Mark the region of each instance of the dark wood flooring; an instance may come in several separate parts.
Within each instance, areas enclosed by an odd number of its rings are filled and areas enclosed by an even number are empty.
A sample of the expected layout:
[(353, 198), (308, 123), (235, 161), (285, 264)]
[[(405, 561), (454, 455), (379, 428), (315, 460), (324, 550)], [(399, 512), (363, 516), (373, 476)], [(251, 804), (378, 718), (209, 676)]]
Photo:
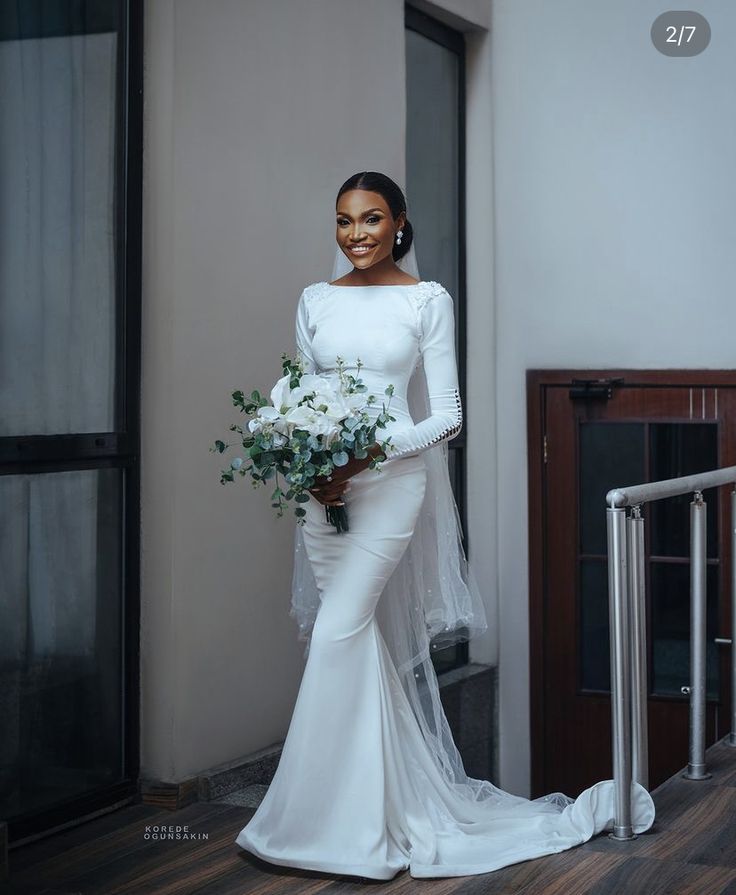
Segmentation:
[[(218, 803), (197, 803), (172, 813), (143, 805), (131, 806), (49, 838), (10, 852), (10, 877), (0, 888), (9, 895), (250, 895), (300, 895), (378, 891), (387, 895), (461, 893), (465, 895), (640, 895), (736, 895), (736, 749), (721, 741), (707, 751), (708, 768), (714, 776), (703, 782), (687, 781), (676, 774), (652, 793), (658, 814), (652, 830), (627, 843), (615, 842), (604, 833), (571, 850), (519, 863), (487, 874), (434, 880), (413, 880), (406, 871), (387, 883), (272, 866), (242, 851), (233, 840), (255, 810)], [(209, 836), (195, 840), (153, 841), (143, 837), (147, 824), (188, 825), (191, 834)]]

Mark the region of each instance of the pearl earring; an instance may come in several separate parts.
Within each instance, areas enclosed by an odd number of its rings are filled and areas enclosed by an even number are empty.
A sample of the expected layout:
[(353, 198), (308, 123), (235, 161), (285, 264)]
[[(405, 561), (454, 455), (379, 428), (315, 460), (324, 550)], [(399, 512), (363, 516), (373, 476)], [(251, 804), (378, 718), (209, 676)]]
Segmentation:
[(396, 242), (397, 246), (401, 244), (401, 239), (403, 235), (403, 231), (402, 230), (398, 230), (396, 235), (397, 237)]

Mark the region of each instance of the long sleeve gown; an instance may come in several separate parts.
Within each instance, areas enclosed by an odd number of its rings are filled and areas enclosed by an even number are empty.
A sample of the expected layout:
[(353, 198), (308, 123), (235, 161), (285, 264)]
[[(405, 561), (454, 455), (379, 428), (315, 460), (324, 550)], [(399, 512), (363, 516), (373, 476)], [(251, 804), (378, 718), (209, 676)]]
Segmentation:
[[(273, 864), (378, 879), (390, 879), (406, 868), (412, 877), (445, 877), (477, 874), (575, 846), (614, 825), (613, 781), (601, 781), (567, 802), (530, 800), (495, 789), (503, 798), (472, 801), (446, 781), (423, 737), (374, 614), (385, 585), (410, 542), (427, 484), (423, 451), (459, 433), (463, 421), (455, 353), (453, 299), (439, 283), (421, 281), (413, 285), (339, 286), (325, 282), (310, 284), (300, 296), (296, 318), (296, 342), (308, 372), (334, 370), (338, 354), (352, 373), (359, 358), (363, 382), (381, 399), (388, 384), (395, 385), (390, 411), (396, 418), (380, 436), (390, 434), (394, 449), (380, 470), (365, 469), (353, 477), (345, 498), (351, 530), (340, 534), (326, 521), (323, 505), (310, 495), (303, 532), (304, 544), (322, 599), (312, 632), (306, 665), (277, 771), (262, 802), (235, 840), (240, 847)], [(406, 399), (407, 385), (421, 355), (424, 366), (431, 412), (425, 420), (412, 420)], [(654, 803), (644, 786), (632, 784), (632, 820), (635, 833), (646, 831), (654, 821)]]

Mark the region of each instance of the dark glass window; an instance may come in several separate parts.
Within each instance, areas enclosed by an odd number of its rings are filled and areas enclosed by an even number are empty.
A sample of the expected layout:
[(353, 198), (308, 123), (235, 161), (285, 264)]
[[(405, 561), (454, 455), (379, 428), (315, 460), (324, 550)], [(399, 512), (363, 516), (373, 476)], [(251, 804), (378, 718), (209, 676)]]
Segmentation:
[(8, 820), (11, 842), (83, 816), (135, 793), (138, 770), (138, 647), (140, 272), (141, 203), (142, 11), (140, 2), (113, 0), (0, 0), (0, 317), (0, 612), (0, 740), (0, 816)]
[[(579, 586), (581, 689), (608, 691), (610, 686), (609, 602), (607, 568), (607, 538), (605, 514), (601, 512), (607, 492), (614, 487), (690, 475), (719, 467), (716, 423), (679, 422), (581, 422), (579, 429)], [(646, 526), (647, 601), (650, 608), (649, 629), (652, 693), (681, 696), (681, 687), (690, 681), (689, 510), (691, 494), (647, 503), (642, 508)], [(706, 493), (708, 562), (707, 579), (707, 697), (718, 699), (717, 611), (718, 589), (718, 493), (712, 490)]]
[[(406, 7), (406, 75), (407, 83), (406, 192), (409, 217), (416, 229), (416, 253), (421, 279), (441, 282), (454, 299), (459, 382), (461, 394), (465, 398), (465, 301), (465, 154), (464, 137), (465, 51), (463, 36), (413, 8)], [(466, 428), (468, 424), (467, 402), (463, 400), (464, 430), (448, 443), (451, 480), (463, 527), (466, 531), (465, 486)], [(468, 646), (462, 645), (434, 653), (437, 672), (468, 663)]]

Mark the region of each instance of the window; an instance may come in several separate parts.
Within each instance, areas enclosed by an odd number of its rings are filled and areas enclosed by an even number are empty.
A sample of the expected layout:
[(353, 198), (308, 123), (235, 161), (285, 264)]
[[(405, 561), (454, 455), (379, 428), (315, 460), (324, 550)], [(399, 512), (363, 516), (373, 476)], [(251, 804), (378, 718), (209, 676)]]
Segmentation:
[(142, 107), (142, 5), (140, 0), (38, 0), (21, 3), (0, 0), (0, 216), (0, 566), (0, 676), (3, 758), (0, 767), (0, 816), (8, 820), (11, 843), (134, 796), (138, 774), (139, 430)]
[[(406, 7), (406, 75), (407, 81), (406, 192), (409, 215), (417, 237), (416, 253), (421, 279), (441, 282), (454, 298), (460, 395), (465, 395), (466, 361), (465, 311), (466, 305), (465, 262), (465, 48), (463, 36), (411, 7)], [(449, 442), (450, 475), (464, 531), (466, 527), (465, 489), (466, 485), (466, 428), (468, 424), (467, 406), (464, 401), (464, 427), (461, 433)], [(468, 647), (466, 643), (434, 654), (437, 672), (468, 663)]]

